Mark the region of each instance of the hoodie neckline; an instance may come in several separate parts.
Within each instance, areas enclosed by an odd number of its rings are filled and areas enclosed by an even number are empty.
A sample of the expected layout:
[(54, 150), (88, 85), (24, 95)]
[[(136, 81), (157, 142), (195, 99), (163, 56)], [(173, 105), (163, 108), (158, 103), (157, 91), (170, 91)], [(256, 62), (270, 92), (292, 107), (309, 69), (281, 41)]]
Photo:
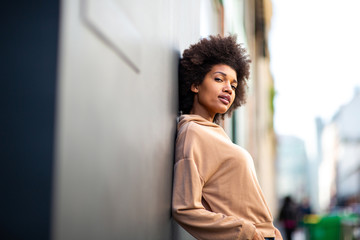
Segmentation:
[(180, 116), (179, 120), (178, 129), (183, 125), (186, 123), (190, 122), (194, 122), (200, 125), (206, 126), (219, 128), (220, 126), (217, 124), (213, 122), (211, 122), (204, 118), (199, 115), (193, 114), (184, 114)]

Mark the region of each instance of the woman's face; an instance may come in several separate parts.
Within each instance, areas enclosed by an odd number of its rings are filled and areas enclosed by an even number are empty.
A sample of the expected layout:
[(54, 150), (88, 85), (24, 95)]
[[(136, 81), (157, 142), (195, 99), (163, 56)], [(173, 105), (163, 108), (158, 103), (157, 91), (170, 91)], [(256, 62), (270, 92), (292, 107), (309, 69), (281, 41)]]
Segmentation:
[(230, 67), (230, 66), (222, 64), (218, 64), (213, 66), (211, 70), (206, 75), (204, 79), (200, 85), (192, 85), (191, 89), (195, 94), (193, 106), (191, 113), (199, 115), (211, 121), (212, 121), (216, 113), (223, 114), (228, 110), (232, 104), (235, 98), (235, 90), (237, 86), (237, 76), (235, 70)]

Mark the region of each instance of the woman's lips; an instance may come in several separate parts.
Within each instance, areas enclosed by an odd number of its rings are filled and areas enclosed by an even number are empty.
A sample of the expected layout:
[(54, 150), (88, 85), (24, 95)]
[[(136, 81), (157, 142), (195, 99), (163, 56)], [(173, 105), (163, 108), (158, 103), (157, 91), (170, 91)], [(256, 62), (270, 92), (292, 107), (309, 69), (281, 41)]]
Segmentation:
[(228, 105), (230, 102), (230, 96), (224, 95), (220, 95), (222, 96), (219, 96), (220, 101), (226, 105)]

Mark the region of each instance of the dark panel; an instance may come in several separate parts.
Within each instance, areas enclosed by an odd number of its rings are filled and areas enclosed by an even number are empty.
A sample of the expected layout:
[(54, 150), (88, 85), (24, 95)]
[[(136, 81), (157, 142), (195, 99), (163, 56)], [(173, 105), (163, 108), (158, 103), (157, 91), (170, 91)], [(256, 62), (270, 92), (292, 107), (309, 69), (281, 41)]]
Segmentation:
[(1, 71), (0, 94), (1, 110), (0, 119), (0, 239), (50, 239), (50, 219), (54, 134), (55, 97), (59, 15), (59, 0), (53, 0), (43, 1), (2, 1), (0, 13), (1, 30), (0, 47), (0, 66)]

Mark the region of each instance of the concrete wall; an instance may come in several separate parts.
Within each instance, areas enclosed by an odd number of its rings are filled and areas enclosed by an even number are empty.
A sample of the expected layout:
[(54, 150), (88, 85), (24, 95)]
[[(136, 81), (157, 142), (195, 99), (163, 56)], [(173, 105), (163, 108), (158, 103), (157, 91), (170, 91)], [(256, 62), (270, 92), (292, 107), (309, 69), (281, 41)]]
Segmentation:
[(85, 0), (63, 0), (61, 10), (61, 35), (58, 86), (58, 98), (55, 177), (55, 186), (52, 238), (57, 240), (82, 239), (174, 239), (181, 238), (182, 233), (178, 231), (176, 224), (172, 226), (170, 212), (171, 203), (173, 151), (177, 110), (177, 66), (180, 52), (191, 43), (197, 41), (200, 35), (200, 2), (191, 0), (181, 1), (172, 1), (158, 0), (153, 1)]

